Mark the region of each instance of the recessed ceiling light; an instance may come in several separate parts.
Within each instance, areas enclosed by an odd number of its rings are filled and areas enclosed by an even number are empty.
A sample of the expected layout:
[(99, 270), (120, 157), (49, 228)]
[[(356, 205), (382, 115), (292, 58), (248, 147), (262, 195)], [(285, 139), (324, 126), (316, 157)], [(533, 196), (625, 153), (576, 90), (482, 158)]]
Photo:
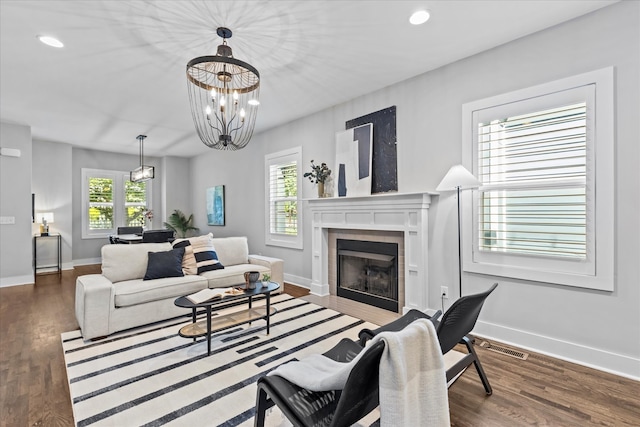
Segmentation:
[(415, 12), (411, 15), (411, 16), (409, 20), (411, 24), (415, 25), (419, 25), (424, 23), (429, 20), (430, 16), (430, 15), (429, 11), (425, 10), (420, 10)]
[(43, 43), (49, 46), (58, 48), (62, 48), (64, 45), (61, 41), (53, 37), (49, 36), (37, 35), (37, 39), (41, 41)]

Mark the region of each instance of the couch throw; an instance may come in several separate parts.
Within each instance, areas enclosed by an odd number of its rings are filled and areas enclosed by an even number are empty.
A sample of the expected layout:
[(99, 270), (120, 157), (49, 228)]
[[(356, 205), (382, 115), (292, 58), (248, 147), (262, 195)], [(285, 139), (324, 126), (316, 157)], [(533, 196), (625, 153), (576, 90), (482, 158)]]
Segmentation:
[[(450, 426), (445, 366), (434, 324), (427, 319), (418, 319), (399, 332), (383, 332), (375, 336), (370, 344), (381, 339), (385, 341), (385, 348), (381, 357), (379, 372), (379, 391), (381, 426)], [(298, 361), (294, 361), (281, 365), (267, 375), (278, 375), (299, 386), (312, 391), (338, 390), (343, 388), (352, 368), (365, 351), (361, 351), (350, 363), (337, 362), (320, 354), (313, 354)]]

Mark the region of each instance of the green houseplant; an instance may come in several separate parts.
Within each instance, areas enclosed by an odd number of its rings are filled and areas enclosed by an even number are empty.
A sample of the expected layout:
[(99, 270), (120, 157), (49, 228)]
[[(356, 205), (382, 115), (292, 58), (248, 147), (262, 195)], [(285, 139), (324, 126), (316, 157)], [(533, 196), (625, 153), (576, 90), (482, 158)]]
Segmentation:
[(196, 231), (199, 229), (193, 225), (193, 213), (187, 218), (185, 214), (181, 210), (176, 209), (170, 216), (167, 222), (164, 222), (164, 225), (167, 229), (172, 230), (181, 238), (185, 238), (189, 231)]

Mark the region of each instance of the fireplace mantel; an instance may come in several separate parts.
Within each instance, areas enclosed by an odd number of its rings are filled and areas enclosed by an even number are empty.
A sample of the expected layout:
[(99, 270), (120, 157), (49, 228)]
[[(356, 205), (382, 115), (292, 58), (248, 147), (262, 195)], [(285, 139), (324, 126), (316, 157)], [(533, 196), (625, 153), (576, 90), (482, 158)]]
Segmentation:
[(428, 211), (432, 197), (438, 193), (387, 193), (363, 197), (342, 197), (306, 199), (312, 218), (312, 274), (311, 293), (322, 296), (329, 294), (328, 271), (328, 229), (342, 229), (392, 231), (401, 231), (404, 235), (405, 261), (404, 266), (405, 290), (405, 301), (403, 313), (411, 309), (425, 310), (429, 307), (428, 294)]

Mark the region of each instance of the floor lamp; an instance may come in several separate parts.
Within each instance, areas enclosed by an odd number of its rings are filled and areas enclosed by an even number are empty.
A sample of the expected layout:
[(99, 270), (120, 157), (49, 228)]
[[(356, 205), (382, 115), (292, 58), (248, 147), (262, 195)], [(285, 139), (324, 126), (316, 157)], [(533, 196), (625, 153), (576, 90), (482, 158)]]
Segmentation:
[(436, 191), (443, 192), (456, 190), (457, 194), (457, 222), (458, 244), (459, 290), (459, 296), (462, 297), (462, 268), (461, 245), (461, 221), (460, 198), (460, 194), (461, 190), (478, 188), (480, 183), (477, 178), (470, 173), (463, 165), (456, 165), (451, 167), (438, 186), (437, 185)]

